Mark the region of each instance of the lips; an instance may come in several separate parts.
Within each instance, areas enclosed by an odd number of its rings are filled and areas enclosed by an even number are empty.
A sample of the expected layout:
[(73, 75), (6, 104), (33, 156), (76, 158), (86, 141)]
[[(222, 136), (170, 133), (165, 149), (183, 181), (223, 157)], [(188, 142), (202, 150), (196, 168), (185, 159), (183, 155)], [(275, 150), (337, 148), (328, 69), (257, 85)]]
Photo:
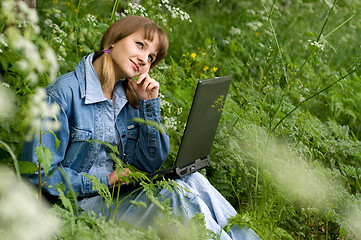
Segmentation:
[(139, 71), (139, 67), (136, 63), (131, 60), (130, 60), (132, 64), (135, 71)]

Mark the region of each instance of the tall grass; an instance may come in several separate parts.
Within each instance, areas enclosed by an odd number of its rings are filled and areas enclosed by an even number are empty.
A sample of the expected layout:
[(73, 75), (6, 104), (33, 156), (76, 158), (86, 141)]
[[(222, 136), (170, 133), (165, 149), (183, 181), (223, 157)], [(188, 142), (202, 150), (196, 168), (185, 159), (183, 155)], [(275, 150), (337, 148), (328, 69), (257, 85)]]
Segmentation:
[[(31, 121), (31, 104), (27, 104), (37, 89), (46, 86), (53, 78), (55, 69), (57, 76), (73, 69), (81, 57), (97, 49), (103, 32), (122, 10), (153, 18), (168, 31), (170, 46), (168, 57), (151, 75), (161, 83), (163, 121), (169, 133), (171, 141), (170, 155), (165, 166), (171, 165), (176, 155), (197, 79), (233, 74), (233, 80), (211, 155), (212, 164), (204, 173), (217, 189), (232, 203), (239, 213), (230, 221), (229, 228), (233, 224), (250, 226), (264, 239), (355, 239), (360, 236), (360, 210), (359, 197), (361, 186), (361, 155), (360, 146), (361, 128), (359, 122), (361, 111), (358, 103), (361, 95), (359, 62), (361, 26), (360, 15), (361, 3), (355, 0), (259, 1), (214, 0), (184, 1), (141, 1), (142, 7), (127, 4), (123, 1), (59, 1), (38, 1), (38, 20), (29, 25), (21, 25), (21, 17), (15, 18), (7, 13), (0, 16), (0, 51), (1, 94), (5, 86), (8, 95), (7, 102), (13, 110), (9, 112), (3, 105), (0, 109), (1, 125), (0, 141), (5, 148), (0, 154), (3, 163), (16, 166), (16, 160), (20, 154), (24, 130)], [(8, 43), (15, 39), (9, 30), (13, 29), (16, 35), (33, 43), (37, 50), (44, 59), (53, 59), (48, 55), (42, 54), (50, 46), (60, 66), (50, 61), (41, 61), (47, 70), (42, 72), (33, 65), (26, 69), (22, 59), (28, 60), (20, 49)], [(97, 227), (100, 223), (91, 216), (82, 216), (77, 220), (64, 210), (56, 209), (73, 228), (63, 228), (62, 236), (70, 236), (74, 233), (85, 234), (84, 221), (101, 237), (102, 232)], [(132, 229), (137, 236), (146, 236), (156, 239), (156, 233)], [(116, 231), (127, 237), (131, 231), (132, 227)], [(27, 117), (28, 121), (24, 124), (21, 120)], [(35, 80), (28, 76), (39, 76)], [(21, 30), (14, 30), (15, 24)]]

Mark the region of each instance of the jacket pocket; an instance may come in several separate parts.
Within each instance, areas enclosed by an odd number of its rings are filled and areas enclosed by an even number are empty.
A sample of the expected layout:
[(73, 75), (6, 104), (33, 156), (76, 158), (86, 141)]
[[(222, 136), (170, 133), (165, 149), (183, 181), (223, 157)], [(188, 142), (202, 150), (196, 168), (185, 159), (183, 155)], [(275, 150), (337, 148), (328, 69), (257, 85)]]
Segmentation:
[(91, 131), (78, 128), (74, 127), (71, 127), (70, 140), (72, 142), (76, 142), (89, 140), (91, 137)]
[(92, 148), (92, 144), (86, 140), (90, 140), (92, 136), (91, 131), (71, 126), (70, 129), (70, 136), (68, 148), (66, 152), (64, 164), (64, 166), (73, 168), (74, 170), (79, 171), (81, 170), (80, 167), (84, 161), (87, 161), (88, 157), (89, 151), (91, 152)]

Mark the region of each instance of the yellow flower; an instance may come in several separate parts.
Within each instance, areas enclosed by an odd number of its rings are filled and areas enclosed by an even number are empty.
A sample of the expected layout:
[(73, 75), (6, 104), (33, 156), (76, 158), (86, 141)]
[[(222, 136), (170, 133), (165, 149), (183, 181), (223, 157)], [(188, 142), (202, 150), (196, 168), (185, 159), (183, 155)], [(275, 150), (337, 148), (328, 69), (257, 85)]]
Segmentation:
[(255, 32), (255, 36), (258, 37), (259, 36), (259, 32)]
[(78, 11), (78, 9), (74, 9), (74, 12), (77, 13)]
[(196, 57), (196, 53), (192, 53), (191, 56), (193, 59), (194, 61)]
[(71, 27), (70, 32), (73, 32), (73, 29)]
[(71, 2), (67, 2), (66, 5), (69, 7), (71, 4)]
[(55, 4), (57, 3), (57, 0), (53, 0), (52, 3)]
[(203, 70), (206, 71), (210, 68), (208, 66), (204, 66)]
[(83, 48), (80, 48), (80, 52), (83, 52)]
[(213, 67), (212, 71), (213, 70), (215, 72), (219, 69), (217, 67)]

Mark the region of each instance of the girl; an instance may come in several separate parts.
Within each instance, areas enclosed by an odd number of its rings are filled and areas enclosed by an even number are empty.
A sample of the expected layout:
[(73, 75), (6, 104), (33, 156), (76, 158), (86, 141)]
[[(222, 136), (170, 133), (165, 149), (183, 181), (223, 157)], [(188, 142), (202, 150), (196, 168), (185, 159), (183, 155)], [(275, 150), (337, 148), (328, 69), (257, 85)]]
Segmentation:
[[(61, 125), (60, 131), (55, 132), (61, 144), (57, 147), (52, 133), (43, 135), (42, 142), (53, 154), (51, 168), (52, 174), (47, 178), (42, 171), (42, 179), (47, 180), (43, 190), (52, 196), (57, 196), (58, 192), (54, 188), (48, 187), (60, 182), (66, 183), (57, 167), (62, 168), (79, 198), (79, 206), (85, 210), (101, 214), (101, 201), (99, 196), (93, 196), (92, 183), (82, 174), (94, 175), (104, 184), (111, 186), (118, 182), (118, 175), (114, 169), (114, 163), (110, 155), (110, 150), (103, 144), (95, 144), (86, 140), (99, 140), (117, 147), (123, 161), (143, 171), (152, 172), (160, 168), (168, 155), (169, 147), (169, 139), (167, 133), (161, 133), (151, 126), (134, 122), (133, 118), (138, 117), (161, 124), (160, 110), (159, 83), (150, 77), (149, 70), (154, 67), (166, 56), (168, 48), (168, 40), (164, 31), (150, 19), (138, 16), (127, 16), (116, 21), (104, 34), (99, 50), (83, 58), (74, 71), (61, 76), (47, 88), (47, 102), (59, 104), (60, 110), (57, 118)], [(228, 234), (221, 228), (227, 224), (227, 219), (236, 214), (235, 210), (201, 174), (195, 173), (175, 181), (181, 186), (188, 190), (187, 194), (175, 193), (162, 189), (159, 193), (166, 198), (170, 198), (170, 205), (175, 213), (192, 218), (197, 211), (204, 214), (207, 228), (220, 235), (222, 239), (259, 239), (252, 230), (233, 228)], [(144, 192), (134, 194), (119, 206), (116, 218), (145, 227), (150, 225), (157, 214), (157, 207), (153, 205)], [(40, 140), (34, 138), (33, 142), (24, 142), (22, 160), (36, 162), (34, 150)], [(130, 200), (147, 202), (147, 210), (130, 204)], [(38, 185), (38, 176), (36, 174), (27, 176), (31, 182)]]

